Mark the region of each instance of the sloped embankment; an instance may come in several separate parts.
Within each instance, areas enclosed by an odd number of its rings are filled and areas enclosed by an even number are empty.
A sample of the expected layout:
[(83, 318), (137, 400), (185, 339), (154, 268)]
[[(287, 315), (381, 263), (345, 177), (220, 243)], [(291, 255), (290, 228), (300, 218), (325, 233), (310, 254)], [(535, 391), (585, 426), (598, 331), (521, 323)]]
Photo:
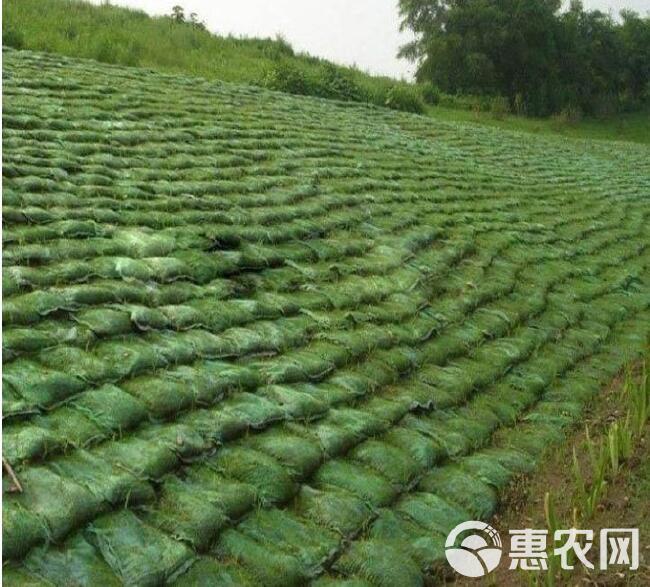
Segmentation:
[(650, 150), (640, 146), (574, 142), (504, 133), (386, 111), (26, 52), (4, 51), (4, 454), (15, 470), (25, 491), (5, 494), (3, 518), (6, 584), (156, 584), (163, 583), (292, 585), (317, 580), (322, 586), (346, 577), (371, 585), (417, 585), (441, 560), (444, 534), (458, 522), (491, 515), (499, 492), (515, 474), (532, 469), (540, 455), (632, 354), (641, 351), (650, 331)]

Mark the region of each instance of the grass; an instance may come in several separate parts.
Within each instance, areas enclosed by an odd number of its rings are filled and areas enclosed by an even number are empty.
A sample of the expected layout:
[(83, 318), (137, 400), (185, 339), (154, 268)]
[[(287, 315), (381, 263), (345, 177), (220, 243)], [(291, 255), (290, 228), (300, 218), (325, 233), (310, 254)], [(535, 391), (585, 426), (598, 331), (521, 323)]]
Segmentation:
[(18, 47), (98, 60), (102, 62), (159, 69), (164, 71), (240, 83), (250, 83), (260, 79), (277, 56), (291, 55), (290, 49), (272, 40), (222, 38), (188, 25), (174, 25), (169, 18), (151, 17), (142, 11), (109, 5), (95, 5), (75, 0), (11, 0), (3, 3), (3, 42)]
[[(4, 585), (85, 583), (143, 585), (171, 584), (326, 585), (346, 580), (364, 584), (421, 586), (444, 561), (444, 536), (461, 521), (490, 518), (512, 479), (535, 470), (548, 449), (582, 418), (584, 406), (645, 346), (650, 330), (650, 158), (645, 145), (566, 141), (553, 136), (529, 136), (357, 104), (294, 96), (247, 85), (226, 84), (46, 53), (4, 50), (3, 148), (3, 455), (21, 484), (6, 482), (3, 500)], [(628, 445), (619, 428), (606, 450), (622, 471)], [(634, 394), (630, 426), (639, 426), (648, 401)]]
[(620, 114), (598, 119), (590, 118), (585, 118), (575, 122), (566, 121), (559, 117), (552, 117), (543, 119), (509, 115), (496, 117), (490, 112), (479, 112), (440, 106), (429, 106), (428, 115), (438, 119), (452, 121), (460, 121), (480, 124), (503, 130), (511, 130), (541, 135), (560, 135), (568, 138), (585, 139), (627, 141), (650, 144), (650, 111)]
[[(357, 69), (339, 66), (304, 54), (295, 54), (289, 45), (280, 40), (220, 37), (188, 25), (174, 25), (169, 18), (151, 17), (143, 12), (109, 5), (96, 6), (77, 0), (6, 0), (3, 4), (3, 43), (16, 47), (95, 59), (102, 62), (144, 67), (162, 71), (244, 84), (265, 85), (283, 91), (370, 102), (374, 104), (419, 112), (425, 110), (430, 117), (455, 122), (469, 122), (504, 129), (539, 134), (558, 134), (571, 138), (616, 140), (650, 143), (650, 112), (617, 115), (602, 120), (586, 119), (575, 122), (565, 122), (558, 118), (538, 119), (445, 107), (424, 107), (417, 88), (385, 77), (371, 76)], [(446, 103), (455, 103), (454, 97), (446, 97)]]
[(313, 82), (328, 77), (333, 69), (338, 75), (336, 81), (354, 85), (366, 100), (381, 105), (386, 104), (391, 89), (397, 85), (408, 85), (386, 77), (372, 76), (354, 68), (340, 67), (325, 60), (294, 52), (290, 45), (281, 39), (266, 39), (221, 37), (188, 24), (176, 24), (168, 17), (152, 17), (141, 11), (106, 4), (93, 5), (81, 0), (7, 0), (3, 5), (3, 44), (15, 47), (79, 57), (95, 59), (101, 62), (149, 68), (167, 72), (244, 84), (265, 85), (279, 67), (281, 72), (288, 68), (297, 71), (302, 79)]

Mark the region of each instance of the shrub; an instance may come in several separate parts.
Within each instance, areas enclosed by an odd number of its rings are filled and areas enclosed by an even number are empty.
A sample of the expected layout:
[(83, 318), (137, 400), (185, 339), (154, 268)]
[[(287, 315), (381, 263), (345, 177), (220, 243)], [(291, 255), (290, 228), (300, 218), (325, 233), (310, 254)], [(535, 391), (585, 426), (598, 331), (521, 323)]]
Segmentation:
[(266, 72), (261, 80), (260, 85), (273, 90), (300, 95), (309, 95), (345, 101), (368, 102), (398, 110), (421, 113), (425, 110), (425, 106), (420, 89), (415, 86), (404, 84), (394, 84), (383, 87), (379, 84), (362, 86), (347, 72), (331, 63), (324, 63), (314, 72), (309, 73), (285, 59), (281, 59), (272, 65)]
[(285, 60), (280, 60), (271, 67), (266, 73), (262, 81), (263, 86), (274, 90), (281, 91), (293, 94), (304, 95), (311, 94), (306, 74), (296, 66)]
[(23, 36), (21, 32), (13, 28), (7, 27), (3, 29), (2, 36), (2, 45), (9, 46), (18, 49), (24, 48), (24, 40)]
[(364, 101), (365, 97), (363, 91), (350, 75), (346, 73), (332, 64), (326, 63), (322, 72), (317, 80), (319, 95), (323, 97), (352, 101)]
[(273, 41), (273, 45), (277, 53), (285, 56), (292, 57), (295, 55), (294, 50), (292, 46), (282, 34), (277, 34), (275, 40)]
[(510, 105), (508, 99), (502, 96), (495, 96), (490, 101), (490, 111), (494, 118), (500, 120), (504, 118), (506, 114), (509, 114), (511, 110)]
[(582, 118), (582, 112), (580, 108), (576, 106), (567, 106), (559, 113), (551, 117), (555, 126), (570, 126), (578, 124)]
[(427, 104), (434, 105), (438, 105), (441, 100), (441, 91), (435, 84), (431, 83), (426, 83), (421, 85), (421, 93), (424, 100)]
[(186, 21), (183, 7), (179, 5), (175, 5), (172, 9), (171, 17), (173, 21), (179, 24), (187, 22)]
[(288, 60), (282, 59), (272, 66), (266, 73), (262, 81), (263, 86), (274, 90), (301, 95), (310, 95), (325, 98), (361, 102), (369, 100), (369, 95), (353, 78), (350, 74), (330, 63), (323, 64), (314, 72), (307, 72), (301, 69)]
[(109, 36), (98, 38), (93, 46), (91, 56), (95, 59), (104, 63), (119, 64), (130, 66), (136, 66), (140, 64), (140, 59), (142, 52), (142, 47), (135, 41), (119, 43), (113, 42)]
[(622, 102), (619, 96), (614, 95), (610, 93), (604, 93), (600, 96), (593, 99), (592, 114), (600, 118), (606, 118), (618, 112), (623, 111)]
[[(243, 41), (244, 44), (253, 45), (266, 57), (273, 60), (278, 61), (296, 56), (295, 55), (293, 48), (289, 42), (281, 35), (277, 35), (275, 39), (266, 38), (264, 39), (252, 39)], [(242, 42), (242, 40), (233, 38), (234, 42)]]
[(193, 12), (192, 12), (189, 19), (189, 23), (192, 27), (196, 29), (205, 31), (207, 28), (206, 24), (204, 21), (200, 21), (197, 14)]
[(643, 109), (643, 100), (637, 97), (632, 95), (627, 91), (620, 96), (618, 101), (619, 105), (618, 110), (621, 112), (632, 112), (639, 111)]
[(392, 87), (392, 84), (374, 83), (364, 83), (362, 89), (363, 94), (366, 102), (381, 107), (385, 107), (389, 92)]
[(469, 111), (479, 112), (484, 109), (483, 106), (484, 99), (480, 98), (479, 96), (467, 94), (468, 95), (445, 94), (441, 94), (440, 105), (451, 108)]
[(399, 84), (392, 87), (388, 93), (385, 104), (387, 107), (398, 110), (417, 113), (422, 113), (425, 109), (425, 104), (421, 94), (417, 87), (404, 84)]
[(514, 112), (519, 116), (526, 116), (526, 106), (524, 98), (521, 93), (516, 93), (514, 100)]
[(98, 61), (106, 63), (111, 63), (113, 64), (118, 63), (117, 58), (117, 52), (115, 46), (107, 39), (101, 39), (94, 47), (92, 57)]

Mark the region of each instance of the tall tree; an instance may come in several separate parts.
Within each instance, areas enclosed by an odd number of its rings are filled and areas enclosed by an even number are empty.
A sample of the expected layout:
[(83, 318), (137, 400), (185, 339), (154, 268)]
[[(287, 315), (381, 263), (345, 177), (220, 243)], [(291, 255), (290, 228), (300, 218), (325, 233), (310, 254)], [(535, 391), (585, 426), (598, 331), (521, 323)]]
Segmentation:
[(648, 35), (649, 20), (630, 13), (623, 13), (623, 24), (619, 25), (602, 12), (585, 12), (580, 1), (574, 0), (567, 12), (561, 13), (562, 0), (400, 0), (401, 27), (416, 33), (415, 40), (401, 48), (400, 56), (418, 62), (418, 81), (433, 81), (447, 92), (505, 96), (513, 103), (524, 104), (531, 114), (547, 114), (572, 105), (588, 111), (604, 111), (619, 106), (625, 92), (635, 101), (647, 98), (650, 61)]
[(621, 35), (626, 62), (625, 73), (625, 83), (631, 99), (635, 101), (650, 101), (650, 18), (643, 19), (637, 14), (631, 11), (624, 11), (620, 14), (622, 18)]
[(172, 12), (171, 17), (174, 22), (179, 23), (185, 23), (185, 15), (183, 7), (179, 5), (172, 6)]

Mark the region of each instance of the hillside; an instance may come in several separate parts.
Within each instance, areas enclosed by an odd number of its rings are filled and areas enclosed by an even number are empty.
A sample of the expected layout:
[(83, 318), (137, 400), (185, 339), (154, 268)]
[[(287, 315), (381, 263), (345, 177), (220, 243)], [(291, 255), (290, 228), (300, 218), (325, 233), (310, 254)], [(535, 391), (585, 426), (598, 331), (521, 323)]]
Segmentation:
[[(98, 5), (78, 0), (9, 0), (3, 3), (3, 43), (35, 50), (59, 53), (71, 56), (91, 58), (104, 62), (161, 69), (174, 73), (182, 73), (231, 82), (250, 83), (261, 79), (278, 57), (289, 57), (300, 60), (288, 45), (269, 39), (241, 39), (220, 37), (188, 25), (175, 25), (169, 18), (149, 16), (143, 11), (108, 4)], [(302, 66), (314, 65), (319, 60), (302, 58)]]
[(532, 470), (624, 363), (644, 350), (650, 332), (650, 149), (642, 145), (563, 140), (453, 123), (351, 103), (296, 97), (265, 90), (8, 48), (4, 53), (3, 453), (24, 489), (3, 494), (4, 581), (6, 585), (142, 585), (175, 584), (298, 585), (420, 585), (434, 579), (444, 557), (444, 536), (458, 521), (489, 518), (504, 487), (518, 474)]
[(80, 0), (4, 0), (3, 5), (3, 44), (12, 47), (92, 59), (107, 63), (150, 68), (158, 71), (250, 85), (267, 86), (290, 93), (364, 102), (411, 111), (421, 111), (438, 120), (453, 122), (472, 122), (496, 128), (542, 134), (557, 134), (575, 138), (612, 139), (650, 144), (650, 112), (622, 114), (601, 119), (566, 120), (561, 117), (538, 119), (491, 112), (485, 99), (441, 95), (437, 107), (420, 101), (421, 88), (384, 77), (371, 76), (357, 69), (339, 66), (317, 58), (297, 53), (283, 40), (223, 38), (187, 24), (175, 26), (169, 18), (153, 18), (143, 12), (110, 5), (92, 5)]
[(265, 86), (294, 93), (365, 102), (386, 106), (392, 87), (409, 85), (386, 77), (372, 76), (354, 68), (343, 67), (309, 55), (296, 53), (284, 39), (266, 39), (222, 37), (187, 23), (179, 24), (166, 17), (151, 17), (144, 12), (108, 4), (94, 5), (82, 0), (6, 0), (3, 4), (3, 44), (19, 48), (56, 53), (74, 57), (91, 58), (106, 63), (146, 67), (169, 73), (177, 73), (224, 81)]

